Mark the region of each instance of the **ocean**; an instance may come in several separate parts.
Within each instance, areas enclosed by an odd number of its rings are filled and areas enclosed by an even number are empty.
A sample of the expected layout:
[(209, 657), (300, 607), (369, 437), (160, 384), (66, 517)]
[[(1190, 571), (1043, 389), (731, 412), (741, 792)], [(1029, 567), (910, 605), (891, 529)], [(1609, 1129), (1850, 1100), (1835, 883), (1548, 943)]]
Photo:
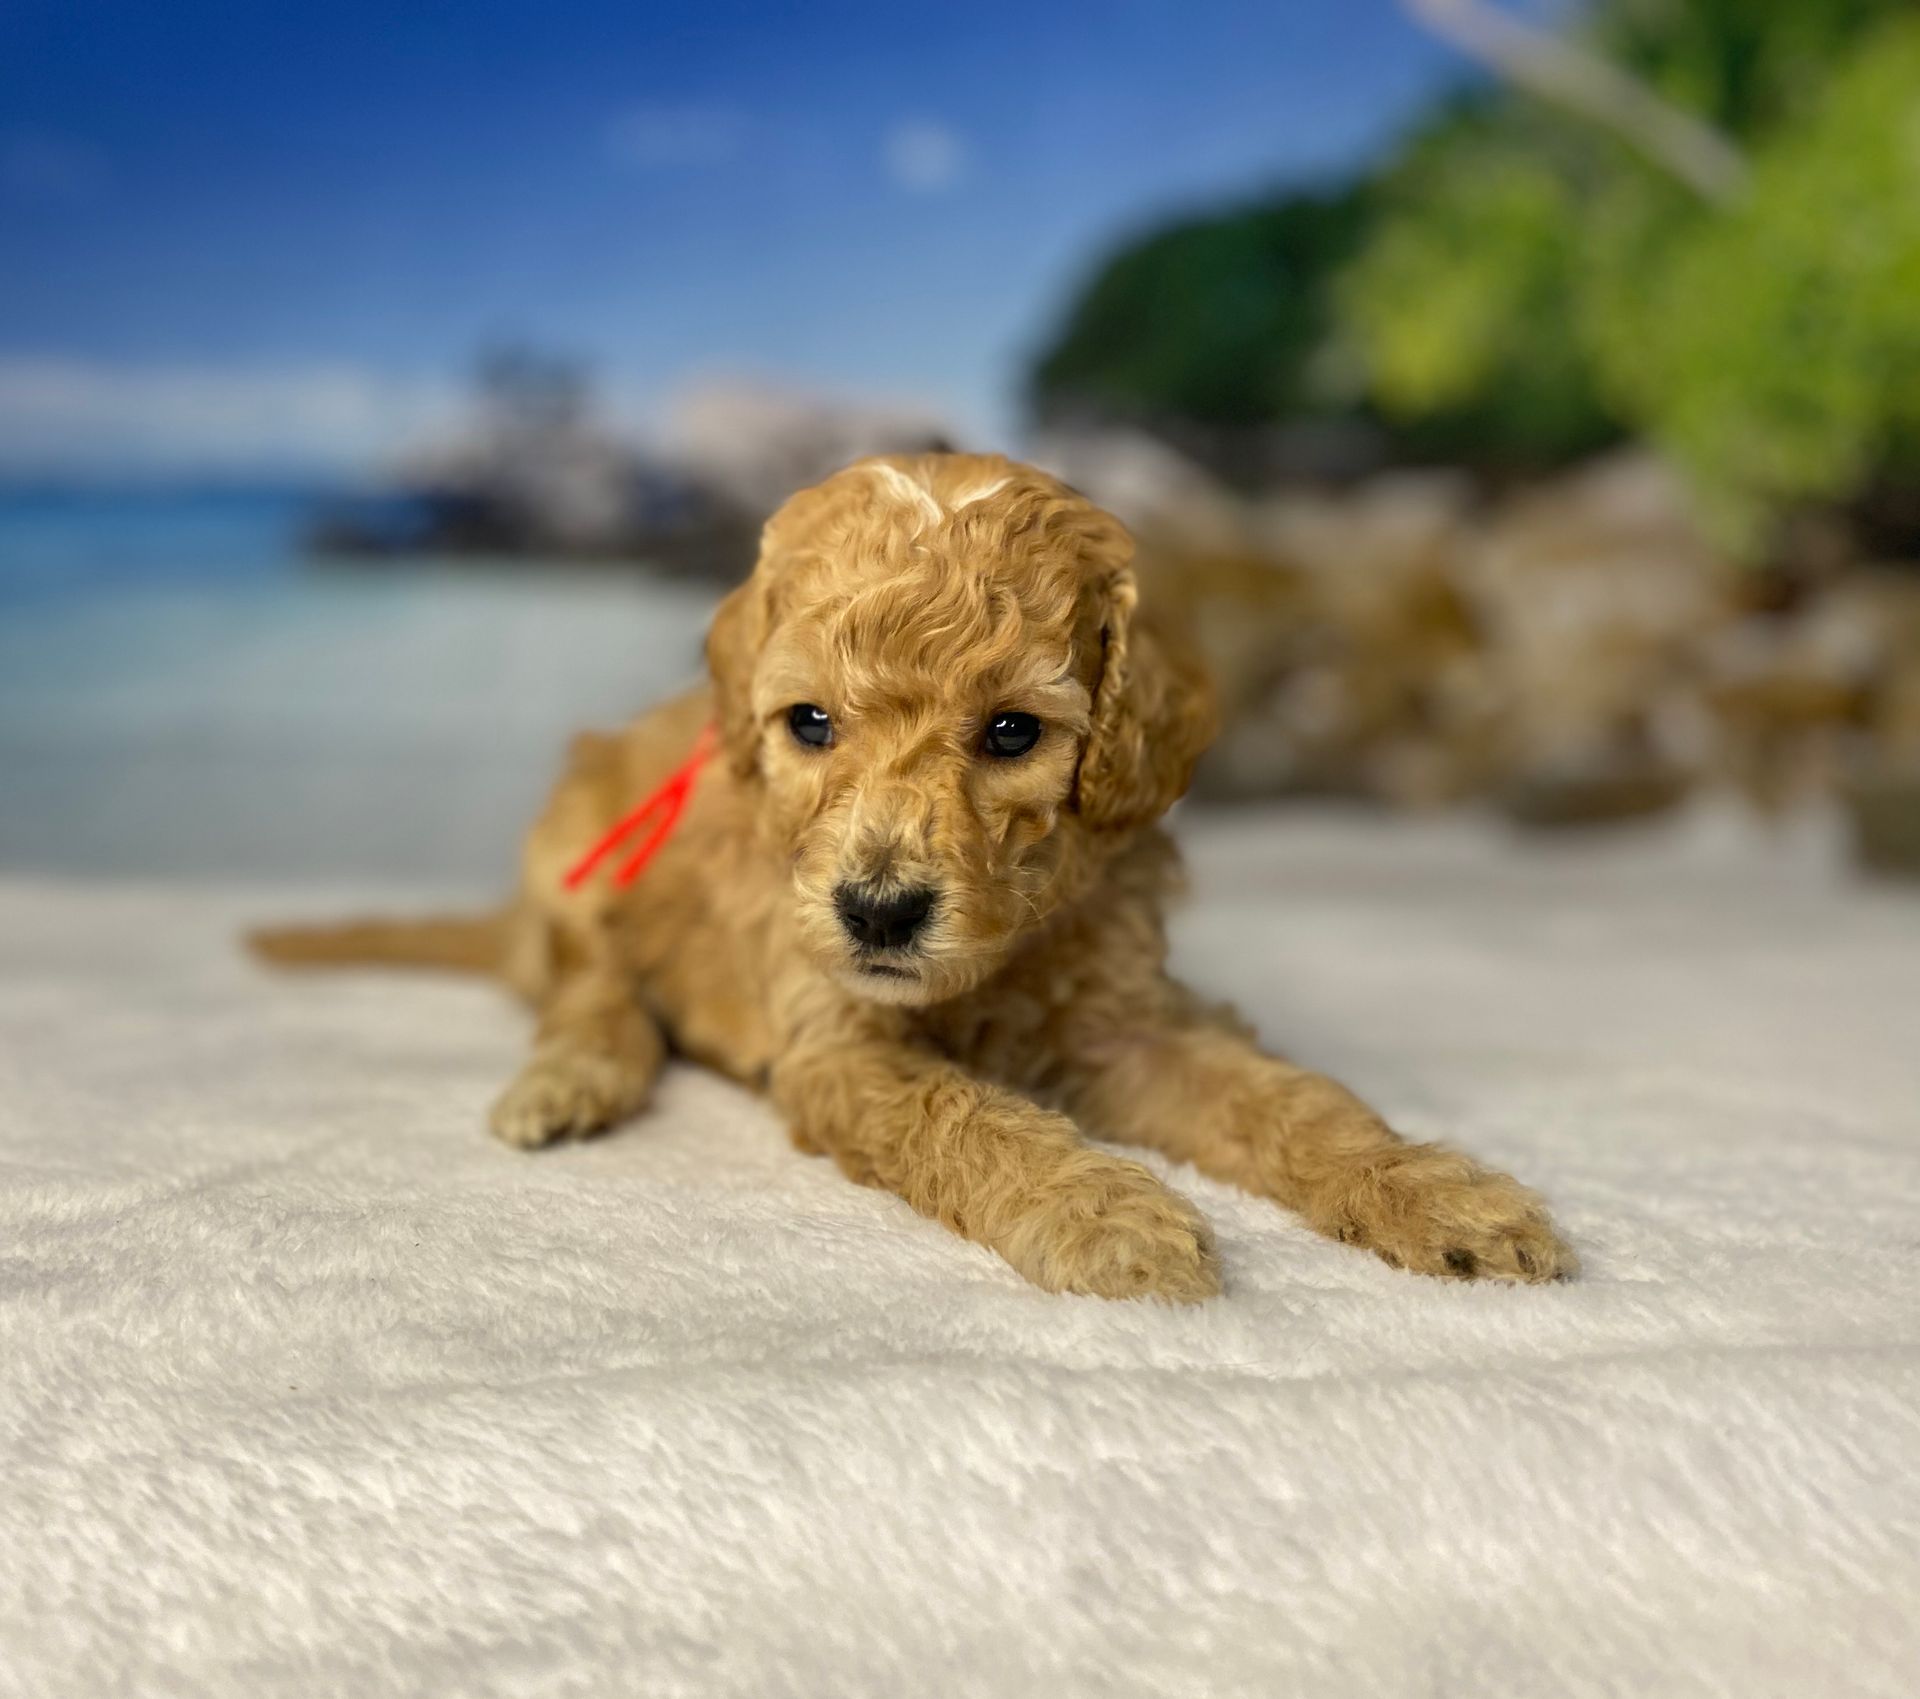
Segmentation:
[(0, 492), (0, 873), (320, 883), (502, 881), (510, 876), (517, 839), (551, 780), (569, 733), (586, 725), (613, 725), (696, 676), (713, 589), (658, 579), (639, 566), (586, 568), (536, 561), (486, 565), (418, 560), (316, 565), (299, 546), (315, 491), (196, 489)]
[(300, 539), (306, 519), (328, 492), (316, 488), (157, 486), (110, 489), (0, 486), (0, 609), (29, 600), (61, 599), (164, 585), (239, 586), (289, 578), (301, 565)]

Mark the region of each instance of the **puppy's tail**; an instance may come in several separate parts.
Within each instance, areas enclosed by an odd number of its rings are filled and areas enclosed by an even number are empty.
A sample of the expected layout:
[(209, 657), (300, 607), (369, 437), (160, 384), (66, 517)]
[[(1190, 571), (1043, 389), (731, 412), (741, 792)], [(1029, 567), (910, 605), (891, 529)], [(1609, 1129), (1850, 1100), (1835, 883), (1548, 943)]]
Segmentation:
[(377, 965), (423, 968), (497, 976), (505, 971), (509, 942), (510, 909), (486, 914), (441, 916), (407, 920), (360, 920), (335, 925), (276, 927), (253, 930), (246, 935), (247, 948), (259, 959), (277, 966), (302, 968)]

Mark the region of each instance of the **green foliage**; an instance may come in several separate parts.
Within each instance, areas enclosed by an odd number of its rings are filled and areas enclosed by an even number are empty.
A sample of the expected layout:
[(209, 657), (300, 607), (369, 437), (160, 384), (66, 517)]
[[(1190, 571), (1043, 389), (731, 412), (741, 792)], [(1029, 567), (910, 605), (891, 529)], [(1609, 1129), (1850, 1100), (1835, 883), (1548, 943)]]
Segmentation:
[(1033, 394), (1042, 413), (1097, 412), (1122, 416), (1175, 417), (1221, 426), (1251, 424), (1353, 404), (1351, 384), (1343, 396), (1337, 370), (1320, 358), (1332, 325), (1329, 279), (1353, 251), (1362, 229), (1362, 206), (1353, 194), (1296, 196), (1218, 217), (1185, 222), (1124, 249), (1103, 268), (1079, 301), (1059, 338), (1036, 365)]
[(1675, 105), (1705, 118), (1743, 141), (1756, 140), (1797, 117), (1820, 97), (1828, 72), (1872, 27), (1911, 11), (1911, 0), (1612, 0), (1597, 10), (1589, 32), (1594, 45), (1609, 58), (1639, 76)]
[(1302, 197), (1179, 225), (1120, 252), (1099, 275), (1034, 375), (1039, 407), (1237, 425), (1361, 413), (1385, 427), (1404, 454), (1491, 467), (1555, 463), (1629, 432), (1651, 438), (1687, 468), (1731, 541), (1759, 549), (1776, 520), (1803, 502), (1851, 502), (1875, 487), (1920, 488), (1920, 16), (1908, 0), (1601, 0), (1582, 14), (1582, 41), (1734, 139), (1752, 163), (1751, 190), (1734, 205), (1711, 205), (1598, 122), (1506, 88), (1447, 103), (1410, 134), (1369, 180), (1344, 197)]
[(1568, 304), (1579, 287), (1584, 162), (1544, 114), (1470, 106), (1446, 115), (1416, 136), (1374, 189), (1376, 216), (1366, 245), (1335, 285), (1342, 329), (1363, 357), (1373, 398), (1410, 450), (1508, 464), (1548, 464), (1595, 447), (1619, 433), (1600, 396)]
[(1616, 301), (1601, 323), (1596, 347), (1627, 403), (1649, 433), (1688, 468), (1733, 539), (1757, 544), (1771, 514), (1797, 502), (1843, 500), (1879, 478), (1920, 476), (1920, 20), (1900, 20), (1859, 43), (1800, 123), (1784, 128), (1756, 151), (1753, 193), (1729, 215), (1697, 220), (1647, 267), (1637, 299)]
[(1760, 551), (1776, 518), (1803, 502), (1847, 502), (1878, 481), (1920, 480), (1920, 20), (1891, 0), (1614, 0), (1593, 20), (1592, 39), (1668, 97), (1742, 137), (1755, 167), (1751, 193), (1733, 208), (1713, 208), (1595, 126), (1507, 94), (1473, 117), (1433, 123), (1382, 174), (1379, 217), (1337, 292), (1345, 331), (1362, 356), (1376, 402), (1419, 441), (1448, 425), (1464, 459), (1513, 458), (1519, 436), (1544, 459), (1590, 447), (1611, 419), (1656, 441), (1687, 469), (1730, 545)]

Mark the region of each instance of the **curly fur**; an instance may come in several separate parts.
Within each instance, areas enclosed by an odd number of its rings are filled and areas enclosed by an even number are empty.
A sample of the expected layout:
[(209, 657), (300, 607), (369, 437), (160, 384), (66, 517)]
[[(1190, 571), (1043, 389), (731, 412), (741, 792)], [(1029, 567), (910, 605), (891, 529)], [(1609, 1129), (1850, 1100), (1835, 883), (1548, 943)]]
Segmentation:
[[(1048, 1290), (1193, 1301), (1220, 1283), (1205, 1221), (1146, 1168), (1086, 1141), (1151, 1147), (1295, 1208), (1317, 1230), (1424, 1273), (1539, 1281), (1575, 1265), (1533, 1193), (1453, 1152), (1404, 1142), (1339, 1084), (1260, 1052), (1231, 1012), (1207, 1006), (1166, 974), (1162, 908), (1178, 866), (1157, 820), (1182, 792), (1215, 724), (1204, 676), (1140, 609), (1125, 529), (1055, 479), (997, 457), (950, 455), (866, 460), (793, 497), (768, 524), (755, 572), (718, 610), (707, 645), (712, 682), (612, 735), (576, 738), (564, 776), (528, 840), (517, 901), (466, 941), (498, 940), (493, 964), (540, 1012), (534, 1056), (494, 1109), (495, 1132), (523, 1147), (596, 1131), (641, 1108), (670, 1047), (772, 1094), (799, 1144), (996, 1252)], [(563, 890), (562, 871), (677, 763), (708, 720), (723, 743), (673, 838), (635, 886)], [(847, 883), (881, 891), (927, 888), (936, 903), (912, 950), (881, 973), (850, 942), (833, 897)], [(980, 748), (989, 718), (1031, 712), (1045, 728), (1030, 754), (999, 761)], [(255, 940), (279, 960), (340, 959), (355, 934), (291, 932)], [(833, 716), (832, 747), (803, 747), (787, 730), (787, 710), (804, 701)], [(464, 948), (439, 921), (419, 954), (445, 966)], [(390, 927), (376, 934), (381, 960), (405, 956)]]

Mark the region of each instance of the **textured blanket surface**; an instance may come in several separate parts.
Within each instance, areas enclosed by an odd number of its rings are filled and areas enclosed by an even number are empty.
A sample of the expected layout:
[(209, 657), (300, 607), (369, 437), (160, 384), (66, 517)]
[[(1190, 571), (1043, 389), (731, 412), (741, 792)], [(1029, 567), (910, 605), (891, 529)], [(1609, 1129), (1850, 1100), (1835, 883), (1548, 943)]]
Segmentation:
[(1178, 934), (1189, 976), (1242, 1002), (1272, 1041), (1347, 1076), (1415, 1135), (1451, 1137), (1545, 1190), (1586, 1264), (1577, 1283), (1527, 1291), (1408, 1278), (1184, 1169), (1167, 1170), (1218, 1225), (1228, 1294), (1194, 1311), (1042, 1296), (989, 1255), (793, 1151), (763, 1105), (691, 1069), (673, 1071), (650, 1118), (600, 1142), (526, 1157), (485, 1138), (481, 1115), (524, 1045), (524, 1018), (485, 985), (398, 976), (269, 980), (230, 947), (240, 921), (448, 895), (387, 889), (222, 891), (16, 878), (0, 882), (0, 1692), (25, 1696), (536, 1695), (1912, 1694), (1920, 1661), (1920, 903), (1842, 886), (1823, 859), (1710, 830), (1545, 855), (1466, 827), (1379, 830), (1333, 818), (1186, 822), (1197, 891)]

